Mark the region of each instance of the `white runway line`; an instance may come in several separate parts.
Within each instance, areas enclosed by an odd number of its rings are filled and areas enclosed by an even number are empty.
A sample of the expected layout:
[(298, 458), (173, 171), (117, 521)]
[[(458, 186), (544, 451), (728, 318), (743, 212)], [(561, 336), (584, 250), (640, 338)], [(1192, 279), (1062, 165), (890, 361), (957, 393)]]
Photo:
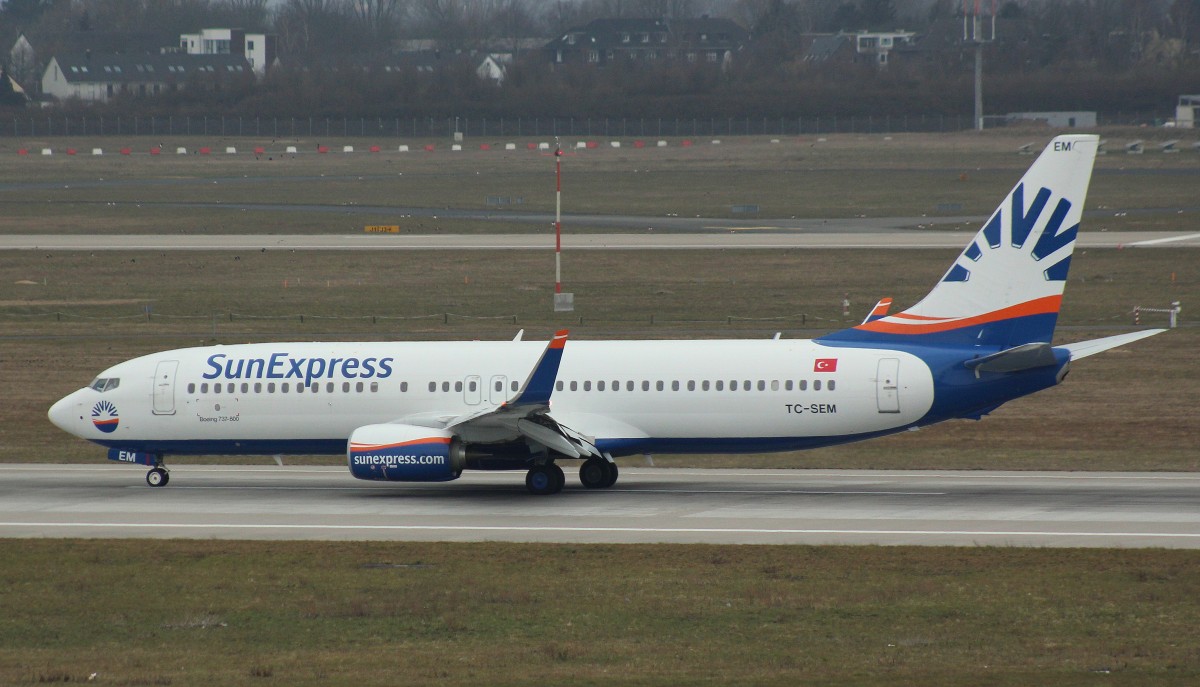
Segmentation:
[(696, 528), (606, 527), (474, 525), (348, 525), (184, 523), (180, 524), (156, 523), (98, 523), (0, 522), (0, 527), (54, 529), (87, 528), (253, 530), (375, 531), (494, 532), (527, 533), (602, 533), (668, 534), (825, 535), (867, 536), (874, 535), (903, 536), (961, 536), (1062, 538), (1077, 537), (1111, 537), (1200, 539), (1200, 533), (1047, 531), (1035, 530), (993, 530), (813, 529), (769, 528)]
[(1200, 239), (1200, 233), (1177, 236), (1170, 236), (1162, 238), (1135, 242), (1127, 245), (1136, 247), (1160, 245), (1162, 244)]

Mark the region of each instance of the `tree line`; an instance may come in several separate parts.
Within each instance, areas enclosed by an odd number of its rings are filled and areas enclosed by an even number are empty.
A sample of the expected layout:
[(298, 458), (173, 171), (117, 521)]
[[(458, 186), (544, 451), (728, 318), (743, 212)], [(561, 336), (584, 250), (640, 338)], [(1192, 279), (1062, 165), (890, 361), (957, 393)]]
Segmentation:
[[(380, 0), (6, 0), (0, 7), (0, 24), (5, 32), (26, 31), (42, 56), (69, 43), (73, 31), (121, 31), (163, 34), (173, 43), (181, 34), (216, 25), (277, 33), (280, 64), (261, 80), (235, 79), (151, 97), (123, 96), (101, 106), (62, 102), (60, 108), (155, 114), (218, 113), (256, 116), (409, 117), (779, 117), (851, 115), (961, 114), (972, 110), (972, 51), (961, 43), (962, 0)], [(989, 112), (1068, 109), (1096, 110), (1108, 113), (1168, 109), (1180, 93), (1200, 93), (1200, 0), (1009, 0), (998, 5), (996, 43), (985, 48), (985, 101)], [(703, 14), (731, 17), (751, 30), (752, 39), (726, 66), (672, 60), (605, 65), (552, 65), (549, 54), (536, 50), (518, 55), (500, 84), (479, 79), (469, 55), (537, 36), (548, 39), (597, 17), (694, 17)], [(860, 30), (894, 30), (901, 26), (929, 38), (881, 68), (870, 59), (809, 60), (805, 35)], [(435, 71), (389, 70), (399, 39), (427, 38), (445, 58)]]

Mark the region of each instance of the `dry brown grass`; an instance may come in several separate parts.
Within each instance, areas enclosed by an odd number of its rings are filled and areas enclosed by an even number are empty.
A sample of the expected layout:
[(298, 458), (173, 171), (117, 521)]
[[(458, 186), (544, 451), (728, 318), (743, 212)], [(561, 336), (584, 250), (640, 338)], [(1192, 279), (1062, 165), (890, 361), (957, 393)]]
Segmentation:
[[(250, 155), (103, 157), (30, 156), (0, 168), (0, 232), (62, 231), (92, 233), (146, 233), (207, 232), (286, 233), (360, 231), (365, 223), (399, 223), (408, 231), (501, 231), (488, 222), (407, 219), (401, 207), (486, 209), (486, 195), (525, 198), (524, 210), (551, 212), (554, 206), (553, 157), (535, 151), (477, 151), (477, 140), (461, 153), (450, 153), (440, 141), (438, 152), (305, 154), (256, 160)], [(717, 147), (705, 140), (683, 149), (675, 138), (669, 148), (571, 151), (564, 163), (565, 210), (574, 213), (731, 217), (732, 205), (758, 204), (763, 218), (824, 218), (945, 215), (938, 205), (960, 206), (948, 214), (987, 215), (1033, 158), (1014, 153), (1021, 143), (1048, 141), (1050, 133), (991, 132), (944, 135), (847, 136), (788, 138), (775, 145), (763, 138), (729, 138)], [(1195, 193), (1200, 157), (1189, 150), (1173, 156), (1152, 152), (1136, 157), (1116, 152), (1098, 159), (1089, 208), (1113, 210), (1111, 215), (1093, 217), (1090, 229), (1189, 229), (1196, 210)], [(246, 203), (315, 204), (335, 209), (356, 206), (397, 208), (368, 215), (237, 209)], [(1113, 147), (1119, 151), (1118, 141), (1141, 133), (1113, 131)], [(244, 151), (267, 141), (228, 141)], [(538, 231), (546, 227), (515, 224), (504, 231)], [(202, 203), (202, 208), (163, 207), (163, 203)], [(312, 141), (302, 141), (300, 150), (312, 150)], [(1136, 210), (1165, 208), (1146, 215)], [(83, 151), (91, 146), (72, 140)]]

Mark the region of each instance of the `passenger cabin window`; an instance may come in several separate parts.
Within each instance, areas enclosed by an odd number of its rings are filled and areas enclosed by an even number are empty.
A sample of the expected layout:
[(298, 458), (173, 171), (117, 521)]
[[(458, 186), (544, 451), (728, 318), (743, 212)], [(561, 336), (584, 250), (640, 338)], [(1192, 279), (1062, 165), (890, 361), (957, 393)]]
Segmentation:
[(561, 380), (557, 380), (555, 386), (555, 390), (560, 392), (564, 390), (564, 382)]
[(194, 394), (196, 389), (196, 384), (194, 383), (189, 383), (187, 387), (187, 393), (190, 394)]
[(815, 391), (819, 391), (821, 390), (822, 384), (821, 380), (814, 380), (813, 385), (813, 390)]

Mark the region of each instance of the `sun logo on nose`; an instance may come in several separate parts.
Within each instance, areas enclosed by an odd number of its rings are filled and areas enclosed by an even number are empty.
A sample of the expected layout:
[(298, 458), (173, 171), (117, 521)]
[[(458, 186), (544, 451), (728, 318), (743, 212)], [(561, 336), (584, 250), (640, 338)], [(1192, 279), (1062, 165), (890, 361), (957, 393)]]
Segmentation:
[(119, 423), (119, 419), (117, 410), (111, 402), (105, 400), (96, 403), (91, 412), (93, 424), (96, 428), (105, 433), (113, 433), (117, 428)]

